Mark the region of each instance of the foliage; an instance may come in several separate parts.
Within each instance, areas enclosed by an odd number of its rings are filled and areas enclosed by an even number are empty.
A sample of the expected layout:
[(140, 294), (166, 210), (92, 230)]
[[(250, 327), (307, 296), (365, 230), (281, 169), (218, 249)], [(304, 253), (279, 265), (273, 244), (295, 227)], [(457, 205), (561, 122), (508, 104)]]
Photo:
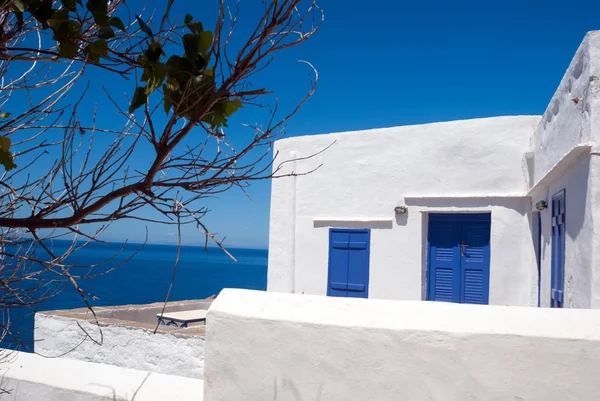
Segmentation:
[[(12, 294), (19, 294), (35, 279), (42, 291), (49, 282), (73, 285), (89, 309), (94, 296), (81, 288), (78, 281), (95, 276), (87, 271), (84, 275), (68, 256), (98, 237), (112, 222), (136, 220), (149, 224), (174, 225), (180, 236), (180, 227), (188, 224), (197, 229), (206, 242), (211, 241), (226, 252), (222, 241), (205, 226), (204, 217), (209, 212), (206, 200), (234, 187), (244, 192), (253, 181), (312, 172), (284, 170), (285, 161), (272, 165), (273, 142), (284, 135), (287, 122), (313, 94), (317, 79), (310, 83), (306, 94), (289, 109), (282, 112), (268, 88), (254, 86), (253, 77), (269, 66), (276, 52), (302, 44), (318, 30), (323, 19), (321, 10), (313, 0), (283, 0), (263, 3), (264, 8), (247, 37), (232, 40), (240, 14), (221, 0), (217, 0), (218, 10), (214, 24), (195, 20), (192, 15), (170, 15), (174, 0), (148, 3), (162, 10), (132, 10), (121, 0), (0, 0), (0, 74), (3, 78), (0, 93), (0, 163), (5, 167), (0, 173), (0, 243), (22, 246), (18, 252), (11, 252), (8, 246), (0, 247), (0, 277)], [(255, 109), (255, 123), (234, 125), (232, 117), (243, 107)], [(66, 235), (74, 241), (67, 251), (57, 254), (48, 241)], [(104, 86), (105, 79), (131, 83), (125, 94), (116, 93), (114, 82)], [(17, 302), (19, 307), (30, 307), (41, 299), (32, 295)], [(0, 295), (0, 307), (14, 303), (16, 298)], [(7, 281), (1, 268), (10, 264), (11, 280)], [(87, 74), (90, 70), (103, 73), (103, 80)], [(84, 101), (93, 96), (95, 107)]]
[[(149, 96), (159, 89), (162, 93), (161, 100), (165, 113), (173, 112), (178, 116), (190, 119), (198, 119), (210, 126), (213, 131), (219, 128), (228, 126), (228, 119), (243, 106), (241, 99), (222, 97), (216, 102), (211, 101), (216, 97), (217, 86), (215, 82), (214, 69), (211, 65), (211, 49), (214, 38), (213, 31), (205, 30), (203, 24), (187, 14), (183, 20), (188, 32), (181, 37), (183, 54), (166, 57), (163, 44), (157, 40), (151, 28), (136, 14), (136, 20), (140, 30), (147, 36), (146, 47), (137, 59), (120, 60), (143, 70), (141, 77), (141, 84), (135, 88), (129, 108), (129, 114), (148, 104)], [(41, 26), (43, 30), (51, 30), (57, 45), (56, 58), (83, 60), (93, 64), (102, 64), (102, 58), (109, 58), (111, 41), (117, 40), (115, 29), (127, 33), (127, 28), (121, 19), (113, 14), (114, 10), (108, 0), (88, 0), (84, 5), (82, 0), (64, 0), (54, 3), (50, 0), (4, 0), (2, 8), (9, 9), (18, 21), (14, 29), (21, 29), (27, 16), (33, 17)], [(10, 151), (7, 147), (0, 150), (0, 162), (7, 171), (15, 167)], [(93, 23), (89, 29), (85, 28), (82, 16), (91, 13)]]

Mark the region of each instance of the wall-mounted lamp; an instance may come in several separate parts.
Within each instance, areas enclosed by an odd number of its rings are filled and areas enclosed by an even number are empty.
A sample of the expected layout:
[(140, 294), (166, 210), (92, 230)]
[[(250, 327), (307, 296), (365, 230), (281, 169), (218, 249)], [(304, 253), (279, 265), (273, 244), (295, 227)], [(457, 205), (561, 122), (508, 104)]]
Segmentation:
[(546, 201), (544, 200), (542, 200), (536, 203), (536, 208), (539, 212), (540, 211), (547, 209), (548, 205)]
[(402, 215), (408, 213), (408, 208), (405, 206), (396, 206), (394, 210), (396, 215)]

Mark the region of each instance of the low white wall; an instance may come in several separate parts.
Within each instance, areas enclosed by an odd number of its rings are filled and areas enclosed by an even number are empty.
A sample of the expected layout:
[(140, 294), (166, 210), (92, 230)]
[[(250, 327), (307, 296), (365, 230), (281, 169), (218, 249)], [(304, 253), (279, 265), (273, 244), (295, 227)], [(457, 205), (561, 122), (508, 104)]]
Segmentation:
[(100, 341), (99, 328), (94, 324), (85, 320), (38, 313), (35, 318), (34, 345), (36, 353), (51, 357), (63, 355), (67, 358), (106, 364), (161, 373), (198, 378), (202, 378), (204, 363), (204, 337), (158, 331), (155, 335), (152, 330), (138, 327), (130, 327), (119, 324), (102, 324), (102, 345), (94, 343), (77, 324), (78, 322), (95, 340)]
[[(306, 157), (316, 153), (335, 142), (329, 149), (313, 158), (283, 165), (286, 173), (307, 171), (322, 164), (321, 168), (309, 175), (272, 180), (268, 283), (268, 291), (326, 295), (328, 264), (328, 227), (371, 228), (369, 298), (408, 300), (419, 300), (423, 298), (426, 258), (427, 212), (492, 212), (491, 231), (490, 304), (535, 305), (537, 300), (535, 253), (530, 229), (531, 213), (530, 199), (525, 197), (527, 186), (523, 169), (523, 156), (539, 117), (522, 116), (492, 118), (290, 138), (277, 141), (275, 165), (292, 157)], [(408, 215), (395, 217), (394, 206), (408, 205)]]
[(45, 358), (31, 353), (12, 352), (8, 362), (0, 363), (0, 388), (9, 392), (0, 394), (0, 400), (35, 401), (110, 401), (165, 401), (202, 401), (203, 380), (162, 374), (61, 358)]
[(598, 394), (597, 370), (600, 365), (600, 311), (576, 309), (564, 310), (422, 302), (405, 302), (298, 295), (228, 289), (222, 292), (209, 310), (207, 337), (204, 399), (208, 401), (267, 400), (281, 401), (336, 400), (418, 401), (513, 400), (575, 401), (596, 399)]

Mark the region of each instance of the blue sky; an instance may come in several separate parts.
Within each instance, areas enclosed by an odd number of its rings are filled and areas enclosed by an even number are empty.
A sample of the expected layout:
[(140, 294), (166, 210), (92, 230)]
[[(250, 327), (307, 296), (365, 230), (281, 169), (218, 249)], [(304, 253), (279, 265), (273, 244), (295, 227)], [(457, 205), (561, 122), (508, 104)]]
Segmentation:
[[(325, 25), (308, 43), (282, 53), (266, 73), (257, 78), (259, 84), (275, 90), (283, 108), (293, 106), (310, 84), (309, 70), (295, 60), (309, 60), (319, 71), (319, 85), (315, 94), (289, 124), (288, 135), (303, 135), (502, 115), (527, 115), (543, 113), (572, 57), (587, 31), (600, 28), (600, 1), (582, 1), (575, 3), (554, 0), (538, 1), (402, 1), (393, 0), (357, 1), (324, 0), (319, 2), (325, 13)], [(212, 230), (227, 238), (225, 243), (230, 246), (267, 248), (268, 241), (270, 182), (256, 182), (248, 192), (252, 201), (235, 189), (206, 204), (213, 210), (204, 220)], [(121, 241), (127, 239), (138, 242), (144, 238), (145, 224), (129, 221), (116, 223), (105, 234), (106, 239)], [(206, 8), (192, 11), (190, 5), (209, 2), (176, 0), (174, 12), (183, 15), (189, 11), (204, 22), (215, 18)], [(256, 0), (243, 0), (240, 33), (251, 27), (257, 18)], [(175, 243), (174, 230), (168, 227), (150, 226), (150, 243)], [(193, 227), (184, 228), (185, 244), (202, 245), (204, 240)], [(247, 122), (261, 121), (264, 116), (248, 109), (239, 116)], [(233, 143), (242, 144), (247, 133), (239, 129), (232, 129)]]

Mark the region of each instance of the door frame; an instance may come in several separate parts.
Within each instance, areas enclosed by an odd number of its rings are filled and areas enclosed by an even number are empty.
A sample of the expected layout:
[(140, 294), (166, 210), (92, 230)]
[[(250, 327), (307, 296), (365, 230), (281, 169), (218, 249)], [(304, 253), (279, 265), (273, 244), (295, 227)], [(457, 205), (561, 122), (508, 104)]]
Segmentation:
[(332, 240), (332, 236), (334, 232), (343, 233), (366, 233), (367, 235), (366, 255), (368, 263), (367, 266), (367, 273), (365, 285), (365, 298), (368, 298), (369, 292), (370, 270), (370, 256), (371, 234), (371, 229), (355, 228), (330, 228), (328, 238), (328, 255), (327, 278), (327, 284), (326, 295), (329, 296), (331, 277), (331, 258), (332, 256), (330, 251)]
[[(427, 249), (426, 274), (425, 293), (427, 302), (431, 300), (430, 292), (431, 290), (430, 286), (431, 262), (431, 245), (430, 241), (431, 231), (431, 222), (443, 221), (460, 222), (471, 222), (475, 221), (490, 222), (490, 237), (489, 241), (490, 255), (488, 268), (490, 269), (489, 276), (491, 278), (491, 211), (482, 211), (480, 212), (450, 212), (446, 213), (442, 212), (436, 212), (428, 213), (426, 248)], [(488, 284), (488, 305), (489, 303), (489, 286)]]

